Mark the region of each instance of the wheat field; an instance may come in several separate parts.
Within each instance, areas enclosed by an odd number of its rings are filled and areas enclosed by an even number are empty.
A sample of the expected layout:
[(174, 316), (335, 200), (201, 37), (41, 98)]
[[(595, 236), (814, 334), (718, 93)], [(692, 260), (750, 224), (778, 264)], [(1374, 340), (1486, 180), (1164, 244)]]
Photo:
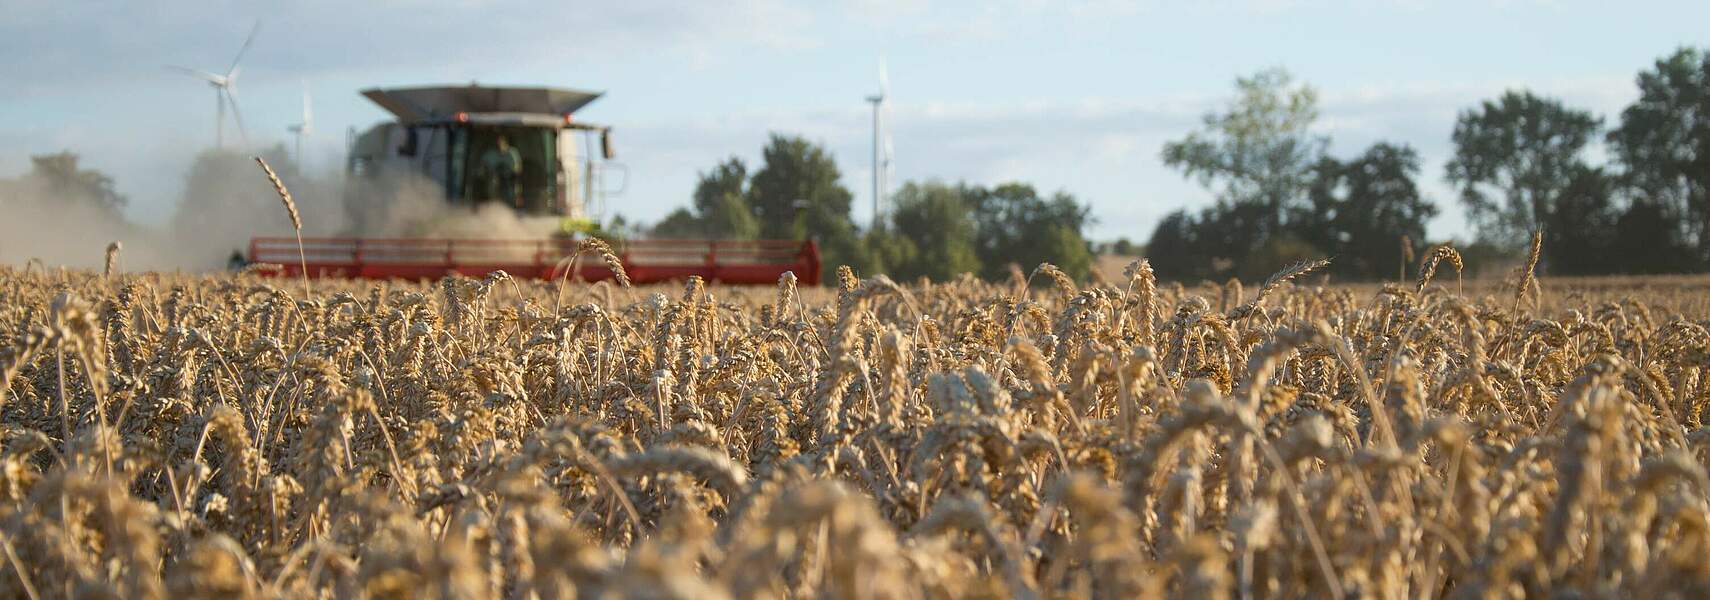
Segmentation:
[(124, 274), (0, 267), (0, 550), (0, 594), (6, 597), (693, 598), (750, 597), (907, 598), (1342, 598), (1703, 597), (1710, 592), (1710, 479), (1706, 479), (1710, 280), (1540, 281), (1525, 269), (1506, 282), (1458, 282), (1458, 255), (1435, 252), (1409, 284), (1327, 286), (1303, 264), (1258, 287), (1159, 285), (1141, 260), (1116, 281), (1073, 282), (1048, 264), (1006, 282), (898, 283), (843, 272), (835, 289), (709, 287), (699, 282), (649, 288), (453, 277), (432, 283), (316, 282), (237, 275)]

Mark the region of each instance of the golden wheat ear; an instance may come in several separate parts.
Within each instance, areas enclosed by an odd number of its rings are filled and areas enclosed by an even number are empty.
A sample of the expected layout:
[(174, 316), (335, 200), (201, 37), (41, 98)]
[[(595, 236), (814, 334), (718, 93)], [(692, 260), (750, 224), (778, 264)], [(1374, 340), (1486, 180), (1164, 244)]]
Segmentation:
[(114, 241), (108, 244), (105, 252), (103, 274), (104, 277), (111, 277), (115, 272), (121, 246), (120, 242)]
[(309, 280), (309, 273), (306, 262), (306, 255), (302, 238), (302, 220), (295, 201), (285, 185), (268, 163), (261, 156), (253, 156), (254, 161), (258, 164), (273, 187), (283, 206), (293, 226), (299, 251), (300, 267), (304, 286), (307, 293), (312, 296), (313, 290)]

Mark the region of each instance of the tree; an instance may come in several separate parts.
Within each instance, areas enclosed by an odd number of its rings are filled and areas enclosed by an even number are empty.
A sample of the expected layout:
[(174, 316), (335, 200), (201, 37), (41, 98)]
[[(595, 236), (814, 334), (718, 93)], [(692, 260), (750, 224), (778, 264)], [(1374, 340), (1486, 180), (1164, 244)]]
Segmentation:
[(910, 182), (904, 185), (894, 196), (894, 208), (889, 218), (896, 233), (912, 250), (885, 262), (886, 270), (895, 278), (927, 277), (941, 281), (948, 280), (963, 273), (980, 271), (981, 264), (975, 250), (976, 228), (970, 212), (973, 207), (966, 186), (951, 187), (937, 182), (919, 184)]
[(68, 150), (57, 153), (31, 156), (32, 169), (23, 178), (19, 185), (42, 198), (90, 206), (117, 216), (127, 203), (127, 199), (116, 191), (113, 178), (99, 171), (80, 168), (80, 156)]
[(869, 273), (886, 273), (899, 281), (913, 277), (932, 276), (921, 267), (918, 257), (920, 250), (914, 240), (897, 232), (894, 227), (883, 226), (876, 228), (869, 228), (862, 233), (855, 263), (862, 266)]
[[(1641, 212), (1679, 223), (1680, 237), (1687, 243), (1696, 245), (1693, 260), (1697, 269), (1710, 263), (1710, 168), (1705, 161), (1710, 158), (1710, 55), (1696, 49), (1682, 48), (1656, 61), (1654, 69), (1641, 72), (1636, 79), (1641, 97), (1621, 112), (1620, 125), (1607, 135), (1614, 159), (1625, 168), (1627, 182), (1652, 205), (1638, 208)], [(1650, 217), (1634, 213), (1631, 217), (1642, 220)]]
[(84, 168), (74, 152), (31, 156), (31, 169), (13, 179), (0, 178), (0, 262), (17, 264), (32, 259), (42, 260), (45, 264), (100, 268), (102, 263), (100, 250), (107, 242), (120, 241), (126, 246), (124, 265), (130, 268), (163, 268), (148, 230), (129, 223), (121, 210), (125, 203), (124, 197), (116, 192), (112, 178), (96, 170)]
[(1588, 275), (1609, 273), (1624, 270), (1615, 257), (1610, 255), (1618, 213), (1613, 205), (1616, 194), (1614, 179), (1599, 168), (1584, 167), (1576, 170), (1569, 179), (1569, 183), (1559, 194), (1543, 227), (1542, 264), (1550, 274), (1571, 275)]
[(1613, 267), (1623, 273), (1644, 274), (1684, 272), (1703, 267), (1688, 251), (1686, 244), (1677, 238), (1678, 220), (1672, 217), (1669, 210), (1660, 202), (1636, 200), (1616, 219), (1613, 238), (1606, 253), (1613, 262)]
[(641, 236), (644, 232), (642, 223), (629, 220), (621, 213), (614, 213), (606, 225), (599, 227), (605, 235), (602, 239), (610, 239), (623, 240)]
[(1290, 206), (1304, 196), (1312, 178), (1312, 169), (1327, 145), (1327, 139), (1309, 131), (1317, 116), (1317, 91), (1305, 84), (1295, 85), (1288, 71), (1276, 67), (1236, 80), (1237, 96), (1223, 111), (1205, 114), (1202, 127), (1181, 140), (1165, 143), (1162, 152), (1163, 162), (1215, 191), (1220, 208), (1245, 207), (1242, 217), (1260, 217), (1251, 224), (1252, 231), (1230, 232), (1229, 243), (1248, 246), (1231, 254), (1242, 254), (1266, 236), (1280, 232)]
[(724, 194), (711, 201), (711, 207), (703, 210), (701, 217), (704, 223), (704, 229), (708, 237), (719, 239), (746, 240), (757, 239), (760, 229), (760, 224), (744, 196), (735, 194)]
[(1153, 267), (1158, 278), (1169, 280), (1191, 280), (1206, 278), (1210, 268), (1210, 258), (1202, 252), (1202, 246), (1198, 239), (1199, 226), (1193, 216), (1185, 210), (1176, 210), (1165, 216), (1155, 228), (1149, 239), (1145, 254)]
[(1110, 244), (1109, 253), (1121, 256), (1134, 256), (1143, 251), (1142, 247), (1138, 249), (1128, 237), (1122, 237)]
[(700, 173), (690, 207), (677, 209), (651, 228), (651, 235), (664, 238), (701, 238), (747, 240), (757, 238), (760, 224), (747, 200), (747, 173), (745, 164), (738, 157), (730, 157), (710, 171)]
[(760, 223), (760, 234), (767, 238), (787, 238), (822, 237), (828, 234), (846, 235), (853, 225), (849, 218), (852, 195), (840, 182), (840, 172), (833, 158), (824, 148), (801, 137), (773, 134), (763, 152), (764, 164), (753, 176), (748, 193), (749, 200)]
[(1085, 277), (1092, 267), (1092, 256), (1081, 233), (1091, 221), (1089, 210), (1068, 194), (1059, 192), (1048, 200), (1040, 197), (1032, 186), (1020, 183), (1006, 183), (993, 188), (967, 188), (966, 193), (972, 198), (977, 232), (976, 254), (987, 278), (998, 279), (1006, 276), (1008, 264), (1014, 262), (1030, 268), (1042, 262), (1052, 262), (1073, 278)]
[(852, 193), (840, 183), (841, 175), (832, 156), (822, 147), (803, 138), (773, 133), (763, 153), (764, 165), (752, 175), (747, 193), (748, 202), (758, 220), (760, 237), (791, 239), (815, 238), (822, 245), (824, 261), (828, 269), (845, 263), (863, 269), (872, 266), (863, 260), (857, 240), (856, 229), (850, 217)]
[(699, 173), (697, 185), (693, 195), (693, 206), (702, 213), (707, 213), (717, 208), (723, 199), (730, 196), (742, 196), (746, 194), (748, 172), (745, 164), (739, 157), (733, 156), (721, 162), (710, 171)]
[(701, 217), (687, 207), (679, 207), (655, 224), (649, 230), (650, 235), (657, 238), (698, 238), (704, 235), (706, 226)]
[(1478, 108), (1460, 113), (1452, 138), (1456, 151), (1446, 168), (1448, 180), (1461, 187), (1462, 199), (1482, 237), (1499, 244), (1519, 246), (1550, 219), (1556, 200), (1585, 166), (1580, 154), (1601, 126), (1601, 121), (1589, 112), (1568, 108), (1558, 100), (1540, 97), (1526, 91), (1508, 91), (1495, 101), (1485, 101)]
[[(1086, 279), (1094, 267), (1093, 256), (1079, 228), (1064, 222), (1049, 222), (1037, 231), (1034, 239), (1027, 246), (1030, 251), (1038, 253), (1031, 255), (1030, 263), (1051, 262), (1067, 274), (1076, 279)], [(1029, 258), (1028, 254), (1020, 254), (1024, 258)], [(995, 274), (988, 275), (996, 278)]]
[(1294, 228), (1301, 239), (1336, 257), (1330, 268), (1344, 276), (1372, 279), (1392, 274), (1402, 258), (1399, 240), (1404, 236), (1414, 240), (1425, 240), (1426, 222), (1438, 213), (1436, 206), (1422, 196), (1415, 181), (1420, 169), (1418, 154), (1409, 146), (1378, 142), (1354, 159), (1345, 162), (1327, 157), (1320, 160), (1311, 189), (1309, 211), (1296, 218)]
[[(1219, 203), (1204, 209), (1194, 222), (1197, 230), (1194, 237), (1199, 255), (1208, 261), (1200, 271), (1206, 279), (1221, 279), (1239, 275), (1238, 268), (1263, 270), (1276, 262), (1264, 252), (1272, 238), (1289, 234), (1282, 230), (1267, 230), (1275, 215), (1271, 208), (1259, 203), (1224, 204)], [(1268, 272), (1257, 277), (1267, 277)]]
[(694, 195), (694, 205), (703, 224), (702, 229), (704, 235), (711, 238), (745, 240), (757, 238), (760, 230), (760, 224), (746, 198), (747, 176), (746, 166), (738, 157), (731, 157), (709, 172), (701, 173)]

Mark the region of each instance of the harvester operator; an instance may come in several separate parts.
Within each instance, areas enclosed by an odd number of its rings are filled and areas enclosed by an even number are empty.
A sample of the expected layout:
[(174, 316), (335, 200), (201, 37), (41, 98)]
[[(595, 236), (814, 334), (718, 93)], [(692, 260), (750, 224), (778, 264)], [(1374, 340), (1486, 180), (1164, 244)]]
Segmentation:
[(520, 183), (523, 160), (520, 151), (509, 144), (508, 138), (503, 135), (498, 135), (494, 146), (483, 153), (480, 163), (485, 189), (484, 198), (501, 200), (518, 209), (522, 209), (522, 198), (520, 192)]

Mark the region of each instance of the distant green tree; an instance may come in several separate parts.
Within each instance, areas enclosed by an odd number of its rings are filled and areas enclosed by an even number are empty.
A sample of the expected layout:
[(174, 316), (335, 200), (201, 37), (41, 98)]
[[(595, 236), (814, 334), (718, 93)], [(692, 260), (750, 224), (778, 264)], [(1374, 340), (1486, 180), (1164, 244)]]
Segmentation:
[(859, 247), (857, 231), (850, 217), (852, 193), (840, 183), (840, 172), (831, 154), (822, 147), (801, 137), (773, 134), (763, 153), (764, 164), (750, 179), (747, 198), (759, 223), (759, 236), (765, 238), (798, 239), (812, 238), (820, 242), (827, 272), (839, 265), (847, 264), (864, 271), (873, 270)]
[(1588, 275), (1618, 272), (1625, 268), (1619, 258), (1610, 254), (1619, 213), (1614, 206), (1617, 193), (1615, 179), (1600, 168), (1582, 167), (1572, 174), (1567, 185), (1558, 195), (1542, 229), (1544, 237), (1540, 270), (1548, 274), (1571, 275)]
[(1139, 250), (1128, 237), (1123, 237), (1110, 244), (1109, 253), (1121, 256), (1135, 256)]
[(746, 166), (738, 157), (731, 157), (709, 172), (700, 174), (694, 197), (694, 205), (703, 224), (703, 234), (711, 238), (744, 240), (755, 239), (760, 233), (760, 224), (746, 198), (747, 176)]
[(1537, 96), (1527, 91), (1510, 91), (1493, 101), (1485, 101), (1477, 108), (1460, 113), (1452, 138), (1456, 150), (1446, 169), (1448, 179), (1461, 188), (1461, 197), (1482, 237), (1496, 243), (1518, 247), (1551, 218), (1557, 199), (1567, 189), (1575, 175), (1586, 167), (1581, 154), (1601, 126), (1601, 120), (1588, 112), (1566, 107), (1558, 100)]
[(655, 238), (671, 239), (680, 238), (699, 238), (705, 235), (706, 225), (700, 216), (687, 207), (679, 207), (657, 222), (649, 230), (650, 235)]
[(1703, 265), (1689, 251), (1690, 247), (1678, 238), (1679, 222), (1666, 204), (1636, 198), (1615, 221), (1613, 236), (1606, 254), (1613, 263), (1613, 269), (1619, 273), (1640, 274), (1678, 273), (1702, 269)]
[(1434, 204), (1422, 196), (1415, 181), (1420, 169), (1418, 154), (1409, 146), (1378, 142), (1354, 159), (1345, 161), (1327, 157), (1320, 160), (1309, 195), (1310, 203), (1308, 210), (1296, 218), (1292, 228), (1302, 240), (1335, 257), (1330, 269), (1342, 276), (1374, 280), (1393, 274), (1401, 259), (1400, 239), (1404, 236), (1414, 240), (1425, 240), (1427, 221), (1439, 212)]
[(718, 197), (711, 203), (712, 208), (704, 211), (701, 216), (708, 237), (720, 239), (743, 240), (754, 240), (759, 236), (760, 225), (745, 197), (741, 195), (727, 194)]
[(899, 233), (891, 226), (865, 229), (861, 236), (856, 263), (863, 266), (867, 273), (886, 273), (898, 281), (929, 275), (920, 269), (918, 257), (920, 250), (913, 239)]
[(1209, 276), (1212, 266), (1210, 256), (1206, 254), (1199, 238), (1200, 227), (1194, 216), (1184, 209), (1174, 211), (1165, 216), (1155, 227), (1149, 239), (1145, 254), (1159, 278), (1178, 281), (1203, 279)]
[(753, 175), (748, 192), (749, 200), (760, 222), (762, 236), (768, 238), (799, 238), (829, 234), (844, 235), (853, 226), (849, 219), (852, 195), (840, 182), (841, 174), (832, 156), (822, 147), (801, 137), (773, 134), (763, 152), (764, 164)]
[(893, 256), (884, 265), (888, 273), (897, 278), (927, 277), (939, 281), (949, 280), (963, 273), (980, 271), (981, 264), (975, 249), (976, 228), (971, 213), (973, 207), (966, 186), (952, 187), (938, 182), (910, 183), (904, 185), (893, 197), (894, 207), (889, 217), (897, 235), (907, 242), (912, 251), (903, 256)]
[(614, 213), (605, 225), (600, 228), (609, 236), (601, 239), (612, 239), (621, 240), (638, 237), (643, 233), (641, 223), (632, 221), (620, 213)]
[[(1637, 197), (1651, 204), (1631, 215), (1633, 223), (1655, 217), (1676, 223), (1681, 234), (1667, 238), (1648, 237), (1654, 241), (1677, 239), (1697, 246), (1691, 249), (1693, 265), (1686, 268), (1710, 267), (1710, 170), (1705, 161), (1710, 155), (1710, 54), (1697, 49), (1682, 48), (1656, 61), (1654, 68), (1639, 73), (1637, 80), (1640, 96), (1621, 113), (1620, 124), (1607, 135), (1613, 158), (1624, 168), (1628, 183), (1635, 189)], [(1669, 253), (1677, 249), (1658, 246), (1645, 254)]]
[(700, 173), (690, 207), (677, 209), (651, 228), (651, 235), (660, 238), (698, 238), (748, 240), (758, 237), (760, 227), (759, 222), (747, 200), (747, 173), (745, 164), (738, 157), (731, 157), (707, 172)]
[(1165, 143), (1161, 155), (1165, 164), (1198, 181), (1216, 194), (1216, 202), (1195, 215), (1181, 211), (1161, 221), (1146, 252), (1160, 276), (1177, 279), (1217, 279), (1240, 275), (1246, 270), (1267, 268), (1278, 260), (1276, 253), (1315, 254), (1320, 253), (1291, 230), (1291, 220), (1312, 211), (1305, 203), (1329, 140), (1311, 129), (1317, 117), (1317, 92), (1307, 84), (1297, 84), (1286, 70), (1275, 68), (1236, 79), (1236, 95), (1223, 110), (1204, 115), (1202, 127), (1181, 140)]
[(1224, 253), (1243, 254), (1268, 235), (1280, 232), (1291, 206), (1303, 198), (1313, 178), (1313, 168), (1329, 142), (1310, 130), (1317, 117), (1317, 92), (1306, 84), (1296, 85), (1288, 71), (1276, 67), (1236, 80), (1237, 96), (1222, 111), (1205, 114), (1202, 127), (1181, 140), (1165, 143), (1161, 154), (1164, 163), (1216, 192), (1219, 207), (1239, 214), (1238, 222), (1249, 229), (1225, 232), (1228, 245), (1240, 246)]
[[(1264, 247), (1275, 237), (1290, 234), (1286, 230), (1266, 231), (1274, 216), (1270, 207), (1257, 203), (1225, 204), (1219, 203), (1203, 210), (1195, 222), (1197, 230), (1195, 236), (1198, 254), (1206, 259), (1203, 277), (1210, 279), (1223, 279), (1242, 275), (1238, 269), (1263, 270), (1275, 262), (1262, 256)], [(1295, 237), (1290, 243), (1302, 241)], [(1252, 261), (1256, 256), (1260, 262)]]
[[(1094, 266), (1094, 257), (1079, 228), (1064, 222), (1047, 222), (1034, 234), (1035, 238), (1028, 245), (1038, 253), (1030, 258), (1042, 259), (1037, 261), (1031, 260), (1024, 264), (1036, 264), (1042, 262), (1051, 262), (1073, 278), (1083, 280), (1089, 276)], [(997, 278), (996, 274), (988, 271), (988, 277)]]
[(116, 191), (113, 178), (99, 171), (81, 168), (79, 154), (67, 151), (57, 153), (31, 156), (32, 170), (24, 176), (22, 184), (33, 187), (41, 196), (61, 201), (87, 204), (116, 215), (121, 212), (128, 200)]
[(1006, 183), (993, 188), (967, 188), (965, 193), (971, 197), (977, 234), (976, 253), (985, 278), (1000, 279), (1006, 276), (1008, 263), (1018, 263), (1028, 270), (1042, 262), (1052, 262), (1072, 277), (1085, 278), (1092, 266), (1092, 255), (1081, 233), (1091, 221), (1089, 210), (1066, 193), (1057, 193), (1048, 199), (1042, 198), (1032, 186), (1019, 183)]
[(717, 208), (720, 201), (729, 196), (745, 196), (748, 183), (748, 173), (746, 165), (739, 157), (732, 156), (721, 162), (711, 170), (699, 174), (696, 188), (693, 194), (693, 206), (704, 214)]

